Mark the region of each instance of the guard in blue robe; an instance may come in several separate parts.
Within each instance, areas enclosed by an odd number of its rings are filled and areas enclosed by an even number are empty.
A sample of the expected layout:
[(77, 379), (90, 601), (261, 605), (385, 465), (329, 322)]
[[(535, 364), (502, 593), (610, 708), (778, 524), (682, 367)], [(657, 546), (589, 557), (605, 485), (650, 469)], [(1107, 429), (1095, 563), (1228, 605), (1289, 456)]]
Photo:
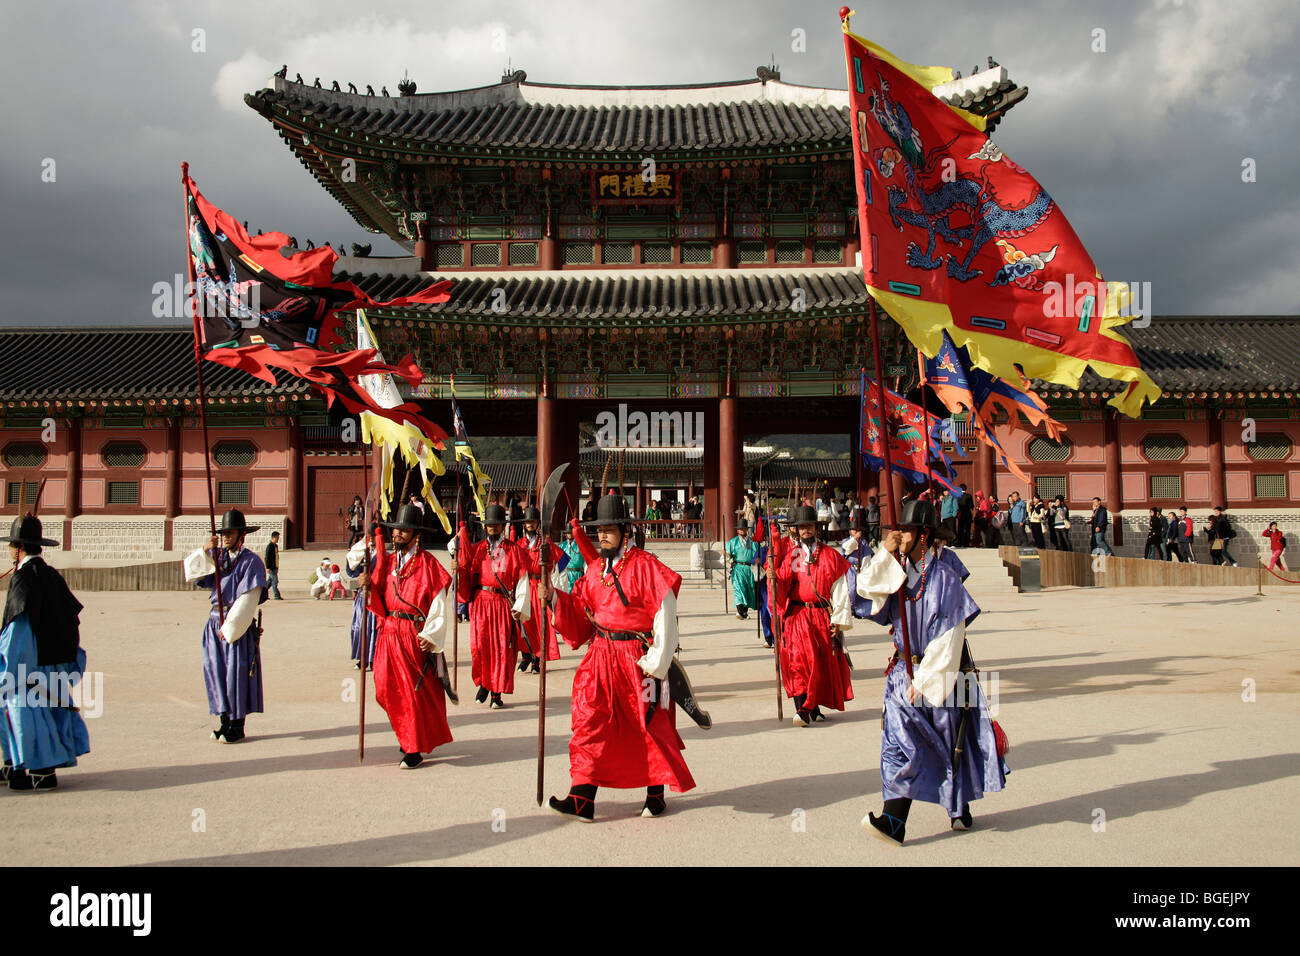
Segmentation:
[(869, 618), (871, 614), (869, 601), (857, 594), (856, 581), (859, 570), (871, 560), (875, 552), (867, 540), (866, 510), (859, 508), (855, 513), (855, 518), (848, 537), (842, 543), (842, 548), (850, 567), (847, 574), (852, 612), (855, 618)]
[[(357, 586), (354, 596), (354, 604), (350, 626), (351, 648), (351, 660), (358, 670), (362, 665), (362, 644), (364, 639), (366, 647), (364, 659), (366, 669), (372, 669), (378, 630), (374, 613), (365, 608), (365, 589)], [(344, 574), (354, 583), (365, 570), (365, 549), (369, 543), (364, 538), (352, 546), (345, 559)]]
[(8, 590), (0, 633), (0, 750), (4, 758), (0, 776), (12, 791), (52, 790), (58, 787), (56, 769), (75, 766), (78, 757), (90, 751), (87, 726), (75, 703), (72, 691), (85, 672), (86, 655), (79, 645), (79, 613), (82, 608), (57, 570), (48, 566), (40, 555), (44, 546), (57, 546), (57, 542), (43, 538), (40, 520), (30, 515), (14, 519), (7, 541), (15, 568)]
[[(215, 535), (209, 540), (207, 549), (196, 549), (184, 561), (186, 580), (211, 590), (211, 611), (202, 635), (204, 673), (210, 712), (221, 717), (221, 726), (212, 732), (212, 739), (224, 743), (237, 743), (245, 738), (244, 722), (248, 713), (263, 713), (263, 692), (259, 626), (256, 620), (257, 607), (267, 599), (265, 567), (261, 558), (243, 545), (247, 534), (258, 530), (258, 526), (247, 526), (244, 515), (235, 508), (225, 512), (220, 529), (221, 547), (215, 547)], [(219, 561), (221, 594), (225, 612), (224, 623), (220, 623), (214, 561)]]
[[(880, 817), (869, 813), (862, 823), (870, 832), (901, 845), (906, 821), (913, 799), (944, 806), (955, 830), (969, 829), (973, 822), (969, 804), (989, 792), (1003, 790), (1007, 768), (998, 753), (995, 732), (966, 644), (965, 631), (980, 612), (949, 563), (935, 557), (930, 549), (939, 525), (931, 503), (912, 499), (905, 504), (899, 527), (912, 534), (909, 556), (901, 567), (890, 549), (901, 551), (901, 533), (887, 535), (875, 557), (857, 576), (857, 593), (872, 602), (872, 620), (892, 628), (896, 654), (888, 669), (882, 725), (881, 771), (884, 808)], [(906, 582), (901, 599), (907, 610), (913, 669), (911, 682), (903, 661), (899, 589)]]
[(774, 646), (774, 638), (768, 592), (768, 585), (767, 566), (769, 551), (769, 543), (765, 541), (759, 544), (756, 559), (758, 563), (758, 578), (757, 591), (760, 622), (764, 641), (769, 648)]

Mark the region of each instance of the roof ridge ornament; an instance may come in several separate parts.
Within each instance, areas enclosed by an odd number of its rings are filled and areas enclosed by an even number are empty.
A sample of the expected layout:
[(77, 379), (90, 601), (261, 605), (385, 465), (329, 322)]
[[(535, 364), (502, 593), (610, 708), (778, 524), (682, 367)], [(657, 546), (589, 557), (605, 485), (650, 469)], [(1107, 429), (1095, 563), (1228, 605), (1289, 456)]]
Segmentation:
[(408, 71), (404, 70), (403, 78), (398, 84), (399, 95), (404, 97), (415, 95), (417, 88), (416, 82), (409, 78)]

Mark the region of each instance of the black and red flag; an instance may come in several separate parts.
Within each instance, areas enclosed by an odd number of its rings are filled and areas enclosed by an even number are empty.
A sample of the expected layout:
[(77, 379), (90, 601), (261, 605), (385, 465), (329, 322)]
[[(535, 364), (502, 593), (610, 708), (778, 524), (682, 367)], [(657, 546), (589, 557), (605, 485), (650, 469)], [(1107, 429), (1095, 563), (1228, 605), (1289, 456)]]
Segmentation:
[(204, 357), (275, 384), (275, 367), (315, 385), (331, 405), (338, 399), (349, 413), (373, 412), (398, 423), (409, 421), (440, 446), (446, 432), (422, 416), (417, 405), (410, 402), (386, 409), (356, 384), (360, 375), (383, 373), (395, 374), (414, 388), (424, 377), (409, 353), (393, 365), (377, 361), (374, 348), (337, 352), (333, 348), (341, 343), (339, 311), (371, 307), (392, 307), (448, 301), (449, 280), (435, 282), (413, 295), (377, 302), (352, 282), (334, 282), (333, 272), (338, 256), (327, 246), (305, 252), (288, 248), (289, 236), (277, 231), (251, 237), (237, 220), (204, 199), (192, 179), (185, 173), (189, 255), (198, 314), (198, 345)]

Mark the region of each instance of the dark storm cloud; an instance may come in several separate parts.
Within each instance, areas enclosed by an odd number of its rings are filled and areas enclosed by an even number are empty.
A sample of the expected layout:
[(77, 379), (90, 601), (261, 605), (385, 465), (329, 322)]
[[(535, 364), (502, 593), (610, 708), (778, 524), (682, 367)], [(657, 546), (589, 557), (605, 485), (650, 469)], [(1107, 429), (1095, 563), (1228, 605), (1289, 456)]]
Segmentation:
[[(406, 68), (424, 92), (495, 83), (508, 63), (536, 81), (578, 84), (684, 83), (745, 78), (773, 55), (787, 82), (841, 88), (846, 80), (835, 4), (659, 0), (646, 4), (568, 3), (180, 3), (9, 5), (0, 68), (4, 107), (0, 160), (2, 324), (151, 323), (152, 286), (183, 269), (179, 165), (185, 158), (208, 197), (251, 225), (330, 242), (374, 241), (376, 254), (397, 253), (394, 243), (366, 235), (313, 180), (263, 120), (240, 101), (285, 61), (291, 75), (394, 88)], [(1109, 279), (1151, 281), (1157, 313), (1296, 313), (1300, 205), (1296, 77), (1289, 55), (1297, 40), (1296, 16), (1287, 2), (1049, 3), (945, 2), (870, 5), (854, 21), (854, 29), (916, 63), (949, 65), (966, 73), (992, 55), (1032, 92), (996, 133), (997, 142), (1051, 191)], [(1247, 156), (1258, 164), (1258, 182), (1242, 183), (1240, 165)], [(57, 162), (55, 183), (40, 180), (45, 158)], [(192, 52), (194, 29), (205, 30), (206, 52)], [(792, 51), (792, 31), (804, 30), (806, 52)], [(1105, 52), (1095, 52), (1097, 30), (1105, 30)]]

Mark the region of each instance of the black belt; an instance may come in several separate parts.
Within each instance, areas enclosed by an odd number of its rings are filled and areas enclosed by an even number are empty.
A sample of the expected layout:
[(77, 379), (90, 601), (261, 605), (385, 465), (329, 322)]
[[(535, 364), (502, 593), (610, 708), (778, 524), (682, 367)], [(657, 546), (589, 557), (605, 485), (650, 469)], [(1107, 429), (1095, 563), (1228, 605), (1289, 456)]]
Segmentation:
[(829, 608), (831, 604), (827, 601), (804, 602), (796, 599), (790, 599), (791, 606), (798, 607)]
[(404, 620), (415, 622), (421, 622), (425, 620), (425, 616), (398, 611), (400, 612), (394, 612), (391, 616)]
[(484, 587), (482, 590), (498, 594), (508, 599), (513, 598), (513, 594), (505, 589), (494, 587)]
[(620, 631), (613, 631), (605, 629), (593, 624), (598, 636), (614, 641), (628, 641), (635, 640), (644, 642), (651, 639), (651, 635), (648, 633)]

